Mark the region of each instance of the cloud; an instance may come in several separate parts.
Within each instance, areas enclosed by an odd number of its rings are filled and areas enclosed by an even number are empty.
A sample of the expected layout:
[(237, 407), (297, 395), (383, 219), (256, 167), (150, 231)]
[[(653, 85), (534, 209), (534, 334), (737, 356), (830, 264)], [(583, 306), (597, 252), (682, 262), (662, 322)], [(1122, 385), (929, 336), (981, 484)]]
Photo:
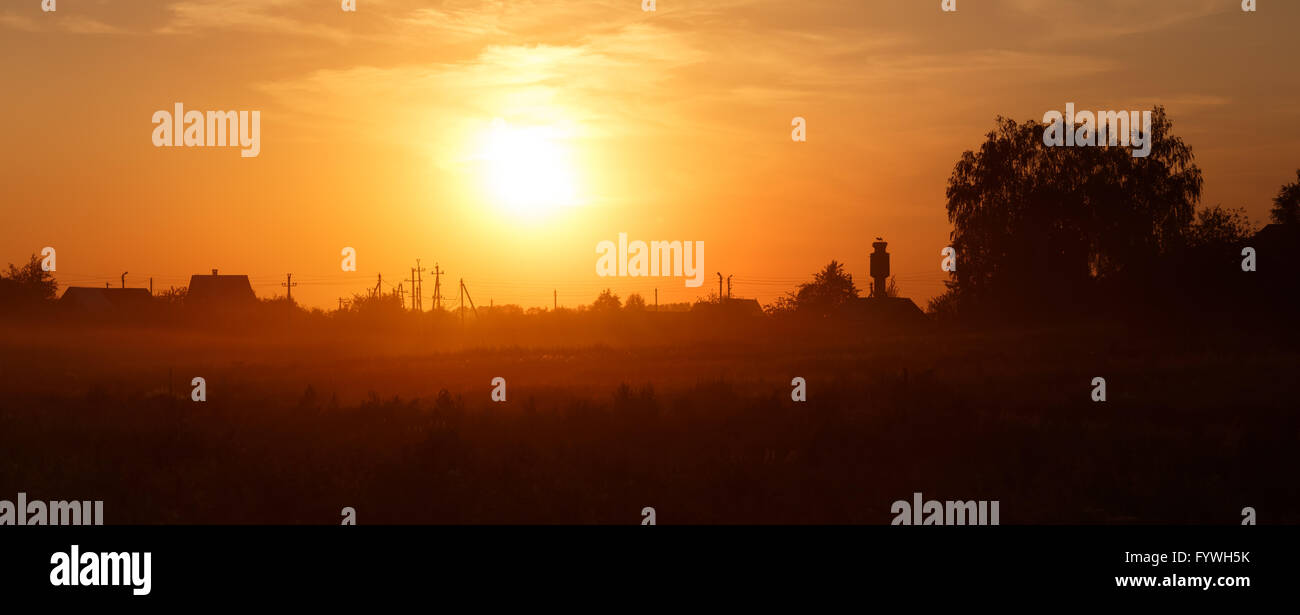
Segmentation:
[(347, 40), (350, 36), (349, 32), (312, 20), (323, 15), (322, 5), (318, 3), (313, 7), (302, 0), (180, 0), (166, 7), (170, 15), (170, 20), (154, 31), (159, 34), (188, 34), (209, 30), (231, 30), (270, 34), (283, 34), (326, 39), (337, 42)]
[(1054, 42), (1103, 41), (1166, 30), (1216, 14), (1230, 15), (1235, 11), (1239, 14), (1239, 4), (1232, 1), (1208, 0), (1182, 0), (1172, 3), (1150, 2), (1134, 2), (1130, 0), (1057, 0), (1049, 3), (1038, 0), (1002, 0), (1003, 11), (995, 6), (988, 9), (1008, 15), (1007, 19), (1026, 23), (1026, 38), (1040, 42)]
[[(874, 29), (847, 19), (842, 9), (788, 13), (789, 7), (778, 2), (734, 0), (665, 13), (671, 17), (647, 19), (640, 11), (596, 2), (579, 11), (574, 4), (462, 2), (392, 12), (394, 40), (375, 40), (371, 51), (417, 36), (460, 44), (469, 54), (393, 65), (377, 60), (360, 66), (315, 70), (305, 75), (260, 83), (257, 87), (295, 114), (324, 120), (328, 125), (390, 141), (414, 144), (456, 141), (496, 116), (522, 123), (569, 122), (583, 138), (613, 139), (671, 129), (671, 133), (760, 139), (769, 126), (753, 122), (751, 113), (832, 103), (862, 108), (870, 100), (884, 105), (900, 88), (934, 93), (935, 103), (962, 84), (1056, 78), (1059, 66), (1071, 66), (1072, 76), (1091, 75), (1114, 69), (1116, 62), (1086, 55), (985, 48), (966, 52), (936, 51), (925, 36), (894, 34), (887, 24)], [(549, 25), (542, 37), (552, 42), (528, 43), (526, 32)], [(774, 6), (785, 12), (764, 12)], [(584, 20), (575, 12), (590, 12)]]
[(58, 13), (44, 14), (39, 18), (34, 18), (14, 13), (6, 12), (0, 14), (0, 29), (9, 29), (27, 32), (61, 32), (75, 34), (124, 34), (126, 30), (85, 15)]
[(691, 62), (687, 50), (649, 60), (591, 45), (491, 45), (469, 60), (389, 67), (373, 66), (316, 70), (303, 77), (260, 84), (257, 88), (303, 117), (324, 119), (332, 126), (365, 133), (385, 140), (412, 143), (459, 139), (472, 125), (487, 122), (496, 117), (523, 124), (574, 123), (589, 137), (611, 136), (632, 117), (648, 118), (668, 111), (660, 105), (667, 94), (656, 91), (676, 62)]
[(59, 26), (63, 31), (76, 34), (124, 34), (128, 32), (127, 30), (89, 17), (81, 16), (74, 16), (61, 19)]
[(32, 18), (10, 13), (0, 13), (0, 27), (29, 32), (37, 32), (42, 30)]

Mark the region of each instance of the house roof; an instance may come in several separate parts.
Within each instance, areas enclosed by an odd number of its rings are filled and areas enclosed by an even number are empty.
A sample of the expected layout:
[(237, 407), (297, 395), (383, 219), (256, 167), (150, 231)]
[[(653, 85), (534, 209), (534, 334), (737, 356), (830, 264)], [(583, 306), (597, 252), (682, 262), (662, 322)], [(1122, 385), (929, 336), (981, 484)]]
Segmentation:
[(859, 314), (866, 317), (892, 322), (905, 323), (924, 322), (928, 319), (924, 312), (911, 299), (902, 297), (863, 297), (850, 304), (851, 308)]
[(202, 304), (224, 304), (254, 302), (256, 298), (247, 275), (219, 275), (215, 273), (208, 275), (193, 275), (188, 286), (185, 303)]
[(692, 311), (703, 311), (724, 312), (736, 314), (751, 313), (762, 314), (762, 307), (756, 299), (737, 298), (723, 297), (721, 302), (716, 302), (700, 303), (693, 306)]
[(117, 311), (130, 310), (144, 307), (150, 302), (151, 296), (147, 290), (142, 288), (109, 288), (87, 287), (68, 287), (60, 299), (60, 303), (95, 311)]

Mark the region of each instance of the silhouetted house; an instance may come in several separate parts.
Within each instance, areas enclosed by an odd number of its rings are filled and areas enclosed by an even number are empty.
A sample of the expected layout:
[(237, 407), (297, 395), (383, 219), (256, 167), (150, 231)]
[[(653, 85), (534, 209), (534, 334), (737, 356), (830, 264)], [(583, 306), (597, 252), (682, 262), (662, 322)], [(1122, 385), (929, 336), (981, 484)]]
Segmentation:
[(1294, 297), (1300, 293), (1300, 269), (1297, 265), (1300, 261), (1300, 225), (1288, 224), (1268, 224), (1254, 235), (1247, 244), (1255, 250), (1256, 270), (1247, 275), (1254, 276), (1255, 287), (1267, 297), (1282, 299)]
[(212, 309), (225, 309), (249, 307), (256, 304), (256, 298), (247, 275), (219, 275), (217, 269), (213, 269), (211, 275), (192, 275), (185, 297), (185, 306), (190, 307)]
[(151, 297), (147, 289), (139, 288), (126, 288), (68, 287), (60, 298), (61, 306), (93, 313), (108, 314), (140, 314), (149, 308)]
[(754, 315), (762, 315), (762, 308), (757, 299), (747, 298), (734, 298), (728, 297), (723, 300), (724, 308), (741, 314)]
[(1300, 252), (1300, 226), (1284, 224), (1268, 224), (1253, 236), (1249, 245), (1255, 249), (1257, 261), (1257, 271), (1262, 274), (1270, 275), (1294, 275)]
[(732, 317), (737, 316), (759, 316), (763, 314), (761, 304), (755, 299), (724, 297), (720, 301), (699, 303), (692, 307), (692, 311), (711, 315)]
[(866, 297), (857, 299), (856, 311), (861, 315), (880, 322), (902, 324), (911, 324), (927, 322), (929, 317), (909, 298), (897, 297)]

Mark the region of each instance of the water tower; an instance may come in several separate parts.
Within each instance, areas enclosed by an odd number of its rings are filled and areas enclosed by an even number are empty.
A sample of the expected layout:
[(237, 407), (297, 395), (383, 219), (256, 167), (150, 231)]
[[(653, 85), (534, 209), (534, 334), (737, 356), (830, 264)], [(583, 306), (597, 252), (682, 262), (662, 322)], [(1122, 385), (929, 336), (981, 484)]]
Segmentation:
[(876, 241), (871, 244), (875, 251), (870, 254), (870, 273), (873, 280), (872, 297), (886, 298), (886, 286), (890, 271), (890, 255), (886, 251), (887, 243), (877, 236)]

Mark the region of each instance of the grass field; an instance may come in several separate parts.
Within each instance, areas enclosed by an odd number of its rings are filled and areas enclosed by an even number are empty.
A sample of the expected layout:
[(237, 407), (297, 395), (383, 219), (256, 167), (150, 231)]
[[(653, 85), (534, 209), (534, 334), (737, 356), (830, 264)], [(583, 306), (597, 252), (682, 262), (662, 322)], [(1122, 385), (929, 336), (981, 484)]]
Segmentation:
[[(658, 523), (890, 523), (890, 504), (920, 491), (929, 500), (1000, 500), (1002, 523), (1240, 523), (1242, 507), (1255, 507), (1261, 523), (1300, 523), (1300, 491), (1292, 474), (1300, 461), (1300, 421), (1296, 414), (1300, 357), (1290, 342), (1264, 336), (1164, 331), (1116, 326), (958, 332), (937, 329), (886, 336), (858, 328), (789, 329), (756, 321), (702, 335), (677, 327), (528, 336), (483, 326), (466, 333), (322, 334), (293, 329), (252, 333), (107, 326), (9, 326), (0, 335), (0, 499), (103, 499), (106, 523), (338, 523), (342, 507), (355, 507), (359, 523), (640, 523), (642, 507), (655, 507)], [(1097, 404), (1090, 397), (1093, 377), (1106, 377), (1108, 400)], [(193, 376), (206, 378), (207, 402), (190, 401)], [(791, 378), (807, 379), (807, 402), (791, 401)], [(507, 401), (491, 402), (492, 378), (507, 379)]]

